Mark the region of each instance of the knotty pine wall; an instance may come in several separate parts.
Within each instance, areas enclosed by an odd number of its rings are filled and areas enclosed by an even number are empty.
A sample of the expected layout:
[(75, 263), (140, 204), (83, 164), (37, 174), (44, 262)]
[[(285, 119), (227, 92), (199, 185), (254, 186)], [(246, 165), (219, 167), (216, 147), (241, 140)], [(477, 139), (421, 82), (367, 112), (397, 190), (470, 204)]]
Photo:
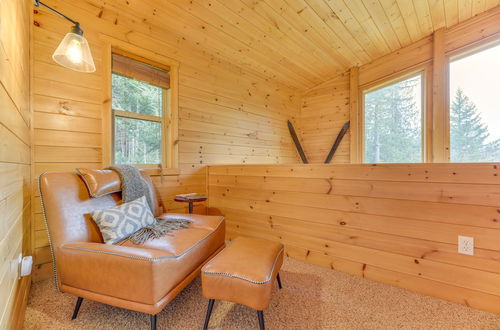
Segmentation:
[(0, 329), (17, 328), (22, 325), (23, 314), (28, 296), (31, 278), (26, 277), (18, 281), (18, 254), (31, 255), (31, 176), (30, 165), (31, 153), (30, 140), (31, 136), (30, 85), (30, 60), (29, 56), (30, 36), (30, 20), (29, 1), (0, 1), (0, 187)]
[[(226, 229), (229, 239), (240, 235), (265, 238), (285, 244), (287, 256), (333, 269), (491, 312), (500, 313), (500, 178), (500, 164), (334, 164), (333, 165), (275, 165), (209, 166), (209, 207), (212, 214), (224, 214), (226, 218)], [(457, 254), (457, 235), (474, 236), (475, 256)]]
[[(482, 43), (494, 42), (500, 38), (500, 5), (446, 29), (440, 29), (433, 34), (357, 68), (354, 68), (304, 92), (302, 97), (300, 114), (296, 121), (305, 152), (311, 163), (323, 163), (343, 124), (350, 120), (351, 126), (331, 163), (361, 163), (359, 151), (360, 147), (360, 134), (357, 129), (356, 113), (361, 102), (361, 90), (379, 84), (416, 70), (424, 70), (427, 117), (427, 125), (432, 128), (433, 120), (444, 113), (446, 93), (444, 89), (444, 81), (446, 57), (454, 53), (468, 50)], [(442, 132), (444, 128), (435, 126), (434, 131), (435, 136), (428, 135), (427, 156), (428, 161), (441, 162), (448, 161), (446, 156), (440, 154), (440, 150), (444, 150), (448, 142)]]
[[(301, 109), (299, 119), (297, 120), (302, 144), (307, 157), (310, 163), (323, 163), (343, 125), (350, 119), (350, 111), (349, 92), (350, 94), (349, 72), (345, 72), (323, 84), (309, 90), (303, 95), (301, 102)], [(333, 163), (349, 163), (350, 134), (351, 130), (348, 130), (331, 161)]]
[[(299, 161), (286, 127), (286, 119), (299, 112), (299, 101), (292, 89), (268, 81), (252, 72), (206, 55), (189, 36), (178, 33), (168, 26), (162, 27), (150, 25), (146, 19), (138, 16), (132, 17), (123, 12), (118, 13), (108, 8), (94, 6), (85, 1), (70, 2), (49, 0), (48, 4), (79, 20), (92, 49), (97, 71), (92, 74), (77, 73), (59, 66), (52, 61), (51, 54), (69, 28), (68, 23), (42, 8), (34, 12), (34, 152), (35, 186), (38, 175), (45, 171), (73, 171), (76, 167), (103, 168), (102, 150), (103, 136), (102, 123), (104, 78), (103, 73), (103, 43), (97, 32), (100, 32), (180, 62), (179, 103), (179, 145), (180, 175), (153, 178), (165, 206), (169, 212), (186, 212), (186, 205), (171, 201), (176, 194), (192, 192), (207, 193), (206, 164), (293, 163)], [(52, 263), (37, 190), (34, 204), (36, 261), (35, 281), (52, 277)], [(194, 210), (200, 213), (206, 212), (203, 204)]]

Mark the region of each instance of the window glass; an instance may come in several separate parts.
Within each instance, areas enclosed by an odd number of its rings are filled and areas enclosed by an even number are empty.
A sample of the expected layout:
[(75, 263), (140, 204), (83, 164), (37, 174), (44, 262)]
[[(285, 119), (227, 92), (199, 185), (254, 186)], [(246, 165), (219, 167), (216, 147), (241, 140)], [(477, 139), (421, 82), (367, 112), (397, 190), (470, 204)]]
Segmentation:
[(152, 85), (145, 82), (133, 79), (114, 73), (112, 75), (112, 107), (116, 110), (122, 110), (142, 114), (157, 116), (162, 116), (163, 90), (161, 87)]
[(364, 94), (364, 162), (369, 163), (411, 163), (422, 162), (423, 158), (422, 127), (422, 73), (410, 78)]
[(130, 118), (117, 116), (115, 119), (114, 146), (116, 164), (157, 164), (161, 163), (161, 123), (157, 122)]
[(112, 114), (114, 132), (113, 137), (113, 163), (118, 164), (145, 164), (149, 165), (160, 164), (165, 160), (162, 153), (166, 152), (165, 141), (163, 137), (165, 104), (164, 103), (165, 95), (170, 87), (170, 77), (169, 72), (126, 56), (112, 54)]
[(452, 162), (500, 162), (500, 45), (496, 46), (450, 62), (450, 158)]

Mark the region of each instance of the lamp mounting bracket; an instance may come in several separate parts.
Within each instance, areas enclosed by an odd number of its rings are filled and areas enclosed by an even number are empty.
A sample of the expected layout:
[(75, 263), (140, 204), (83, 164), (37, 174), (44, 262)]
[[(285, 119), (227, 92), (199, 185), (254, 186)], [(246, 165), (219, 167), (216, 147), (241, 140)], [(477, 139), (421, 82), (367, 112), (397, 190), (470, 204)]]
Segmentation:
[(39, 0), (33, 0), (35, 8), (36, 7), (42, 6), (44, 7), (55, 13), (61, 17), (69, 21), (75, 25), (71, 28), (71, 32), (79, 35), (83, 35), (83, 31), (80, 27), (80, 23), (76, 21), (73, 20), (55, 9), (45, 4)]

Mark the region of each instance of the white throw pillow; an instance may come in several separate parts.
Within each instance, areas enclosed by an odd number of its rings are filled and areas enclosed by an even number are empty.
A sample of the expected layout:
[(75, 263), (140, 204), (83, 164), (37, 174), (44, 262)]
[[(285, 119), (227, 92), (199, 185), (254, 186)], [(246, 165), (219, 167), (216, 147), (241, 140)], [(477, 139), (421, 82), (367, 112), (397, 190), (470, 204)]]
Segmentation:
[(145, 195), (133, 201), (116, 206), (109, 209), (101, 210), (95, 210), (91, 215), (94, 220), (100, 229), (101, 233), (106, 244), (114, 244), (130, 236), (144, 227), (154, 224), (156, 221), (152, 213), (145, 197)]

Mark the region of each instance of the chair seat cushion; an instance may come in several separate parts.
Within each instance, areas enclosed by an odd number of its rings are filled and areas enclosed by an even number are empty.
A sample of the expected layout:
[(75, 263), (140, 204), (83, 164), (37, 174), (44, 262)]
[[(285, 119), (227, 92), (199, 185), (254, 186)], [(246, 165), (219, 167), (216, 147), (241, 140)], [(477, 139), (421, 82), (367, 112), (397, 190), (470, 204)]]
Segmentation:
[[(163, 237), (146, 241), (143, 245), (137, 245), (128, 239), (112, 245), (93, 243), (96, 247), (91, 249), (76, 243), (62, 245), (63, 264), (60, 270), (63, 287), (73, 287), (116, 297), (120, 299), (153, 305), (160, 301), (189, 275), (204, 263), (207, 259), (224, 245), (225, 231), (224, 218), (220, 216), (209, 216), (186, 214), (178, 214), (191, 220), (189, 228), (174, 231)], [(85, 268), (85, 276), (75, 276)], [(152, 257), (142, 256), (141, 251)]]
[[(164, 279), (156, 291), (157, 298), (171, 290), (196, 268), (202, 264), (218, 249), (225, 244), (225, 230), (224, 217), (220, 216), (210, 216), (191, 214), (176, 214), (168, 213), (169, 217), (173, 215), (186, 218), (192, 221), (188, 228), (174, 231), (163, 237), (146, 241), (143, 245), (136, 245), (130, 240), (126, 240), (120, 243), (122, 246), (139, 247), (161, 251), (164, 256), (171, 256), (161, 260), (162, 270), (159, 274)], [(165, 218), (167, 214), (163, 214), (159, 218)]]
[[(224, 217), (214, 216), (208, 216), (192, 214), (175, 214), (169, 213), (168, 215), (191, 220), (191, 222), (188, 228), (173, 231), (166, 235), (157, 239), (150, 239), (140, 245), (135, 244), (129, 239), (122, 241), (118, 245), (161, 250), (167, 255), (178, 258), (187, 253), (189, 249), (195, 248), (197, 244), (202, 244), (204, 240), (210, 240), (210, 236), (220, 227)], [(158, 218), (163, 219), (167, 219), (167, 214), (163, 214)]]

